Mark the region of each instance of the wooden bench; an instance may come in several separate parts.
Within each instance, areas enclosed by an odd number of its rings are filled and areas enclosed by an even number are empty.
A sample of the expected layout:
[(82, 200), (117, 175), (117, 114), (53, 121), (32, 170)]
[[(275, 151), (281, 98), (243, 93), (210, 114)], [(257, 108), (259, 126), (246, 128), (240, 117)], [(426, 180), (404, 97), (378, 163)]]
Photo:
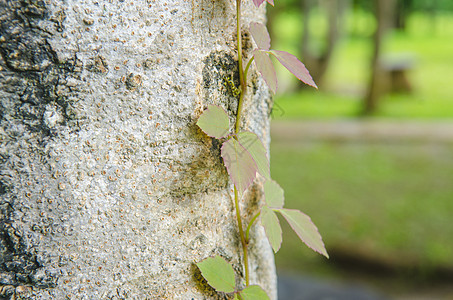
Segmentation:
[(412, 90), (412, 86), (408, 77), (408, 73), (414, 68), (415, 63), (415, 59), (413, 53), (398, 53), (396, 54), (392, 54), (384, 55), (381, 60), (380, 64), (382, 69), (382, 75), (384, 76), (387, 83), (384, 93), (388, 93), (403, 92), (410, 93)]

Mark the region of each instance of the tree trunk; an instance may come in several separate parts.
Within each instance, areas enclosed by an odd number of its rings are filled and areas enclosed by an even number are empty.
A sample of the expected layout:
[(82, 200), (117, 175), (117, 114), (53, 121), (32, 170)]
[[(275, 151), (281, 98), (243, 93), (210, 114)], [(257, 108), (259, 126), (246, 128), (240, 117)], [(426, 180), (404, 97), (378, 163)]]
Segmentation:
[(394, 13), (395, 24), (394, 24), (396, 29), (405, 30), (406, 30), (407, 24), (407, 19), (409, 16), (413, 8), (413, 0), (399, 0), (401, 1), (397, 1), (395, 15)]
[(368, 87), (367, 93), (364, 100), (364, 104), (362, 113), (365, 115), (371, 115), (376, 111), (379, 97), (381, 96), (383, 90), (385, 89), (386, 79), (380, 63), (381, 57), (383, 39), (386, 32), (392, 25), (393, 15), (395, 7), (395, 0), (375, 0), (375, 14), (377, 23), (377, 27), (373, 37), (374, 41), (373, 51), (371, 63), (371, 68), (372, 72)]
[[(0, 299), (57, 299), (224, 299), (229, 297), (216, 293), (203, 281), (194, 263), (217, 253), (234, 265), (238, 279), (243, 277), (240, 245), (232, 198), (232, 186), (220, 157), (219, 143), (203, 134), (194, 123), (207, 104), (218, 104), (228, 111), (233, 125), (238, 102), (223, 84), (230, 75), (237, 81), (237, 64), (234, 45), (235, 5), (230, 0), (64, 1), (0, 0), (0, 143), (0, 220)], [(269, 115), (272, 105), (267, 87), (253, 70), (250, 90), (254, 93), (246, 96), (243, 127), (253, 131), (269, 144)], [(276, 278), (272, 251), (260, 226), (255, 226), (250, 249), (251, 282), (261, 284), (274, 300), (276, 296)], [(243, 204), (244, 219), (252, 215), (261, 201), (261, 187), (256, 183)], [(244, 5), (243, 32), (247, 32), (250, 21), (264, 21), (264, 5), (257, 11), (248, 0)], [(244, 54), (250, 53), (251, 42), (245, 42)]]
[(311, 12), (316, 4), (314, 0), (301, 0), (301, 9), (303, 13), (303, 32), (301, 49), (302, 57), (314, 80), (318, 85), (322, 85), (322, 80), (330, 64), (332, 55), (340, 35), (343, 22), (343, 18), (349, 6), (349, 0), (331, 0), (317, 1), (319, 6), (325, 11), (328, 25), (328, 28), (324, 38), (323, 47), (318, 53), (314, 53), (310, 48), (313, 43), (313, 38), (311, 35), (310, 21), (309, 20)]

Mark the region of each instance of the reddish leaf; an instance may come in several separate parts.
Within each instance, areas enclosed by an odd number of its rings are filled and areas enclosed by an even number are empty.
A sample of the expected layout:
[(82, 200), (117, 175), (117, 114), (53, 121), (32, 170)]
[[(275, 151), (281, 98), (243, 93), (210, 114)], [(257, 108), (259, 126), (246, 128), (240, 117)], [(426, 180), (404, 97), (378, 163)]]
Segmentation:
[(282, 65), (290, 71), (294, 75), (300, 80), (308, 85), (312, 86), (317, 88), (317, 86), (303, 63), (300, 61), (293, 55), (284, 51), (272, 50), (268, 52), (274, 55)]
[(255, 42), (260, 50), (269, 50), (270, 46), (270, 40), (271, 42), (270, 36), (265, 25), (261, 24), (263, 23), (252, 22), (250, 25), (250, 31)]
[(250, 153), (258, 167), (258, 171), (262, 176), (266, 178), (270, 178), (270, 165), (269, 160), (267, 156), (267, 152), (264, 146), (256, 134), (248, 131), (243, 131), (238, 134), (237, 137), (240, 144)]
[(224, 137), (228, 135), (229, 125), (229, 119), (227, 114), (224, 109), (218, 106), (214, 105), (208, 105), (208, 107), (202, 114), (198, 119), (197, 124), (208, 136), (216, 138), (220, 138)]
[(273, 93), (275, 93), (277, 88), (277, 78), (275, 70), (271, 60), (266, 51), (256, 50), (254, 50), (253, 53), (255, 64), (259, 72), (260, 72), (271, 91)]
[(298, 210), (290, 209), (275, 209), (275, 211), (281, 213), (288, 222), (291, 227), (296, 233), (301, 240), (309, 247), (313, 250), (329, 258), (320, 234), (319, 233), (317, 228), (311, 220), (310, 217)]
[(236, 140), (236, 139), (232, 138), (227, 141), (223, 143), (221, 150), (221, 155), (223, 159), (229, 175), (237, 189), (241, 194), (246, 190), (256, 177), (256, 173), (258, 170), (257, 166), (250, 153)]
[[(256, 7), (259, 7), (265, 0), (253, 0), (254, 3)], [(272, 0), (266, 0), (266, 1), (273, 6), (274, 6), (274, 1)]]

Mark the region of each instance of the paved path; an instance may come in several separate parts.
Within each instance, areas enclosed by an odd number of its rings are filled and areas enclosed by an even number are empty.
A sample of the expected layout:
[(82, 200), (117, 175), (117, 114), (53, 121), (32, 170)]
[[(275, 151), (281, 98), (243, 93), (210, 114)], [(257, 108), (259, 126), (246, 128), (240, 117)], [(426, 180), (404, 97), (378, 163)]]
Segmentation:
[(274, 121), (271, 125), (271, 131), (272, 139), (276, 141), (336, 140), (343, 141), (361, 141), (370, 142), (377, 141), (381, 142), (385, 141), (392, 142), (407, 141), (418, 142), (432, 142), (453, 143), (453, 119), (451, 122), (443, 121), (400, 121), (378, 120), (344, 120), (332, 121)]
[(317, 279), (298, 275), (291, 276), (279, 274), (278, 279), (278, 290), (279, 300), (388, 300), (392, 299), (366, 287), (356, 284), (347, 284), (324, 280)]

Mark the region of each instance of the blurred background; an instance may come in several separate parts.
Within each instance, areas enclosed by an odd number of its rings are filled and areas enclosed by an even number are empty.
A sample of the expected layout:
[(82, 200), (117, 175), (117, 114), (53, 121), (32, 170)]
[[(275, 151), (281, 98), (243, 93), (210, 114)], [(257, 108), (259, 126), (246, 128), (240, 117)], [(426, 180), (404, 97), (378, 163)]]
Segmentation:
[[(348, 289), (365, 289), (379, 298), (333, 296), (329, 299), (453, 299), (453, 0), (277, 0), (274, 8), (268, 6), (268, 25), (274, 49), (287, 51), (301, 58), (319, 86), (318, 90), (302, 85), (287, 71), (279, 69), (279, 87), (272, 114), (271, 165), (273, 176), (285, 190), (286, 207), (299, 209), (308, 214), (319, 228), (331, 258), (327, 260), (306, 248), (285, 224), (282, 248), (276, 256), (277, 269), (283, 278), (300, 278), (314, 289), (319, 282)], [(305, 296), (300, 293), (284, 299), (328, 299)]]

